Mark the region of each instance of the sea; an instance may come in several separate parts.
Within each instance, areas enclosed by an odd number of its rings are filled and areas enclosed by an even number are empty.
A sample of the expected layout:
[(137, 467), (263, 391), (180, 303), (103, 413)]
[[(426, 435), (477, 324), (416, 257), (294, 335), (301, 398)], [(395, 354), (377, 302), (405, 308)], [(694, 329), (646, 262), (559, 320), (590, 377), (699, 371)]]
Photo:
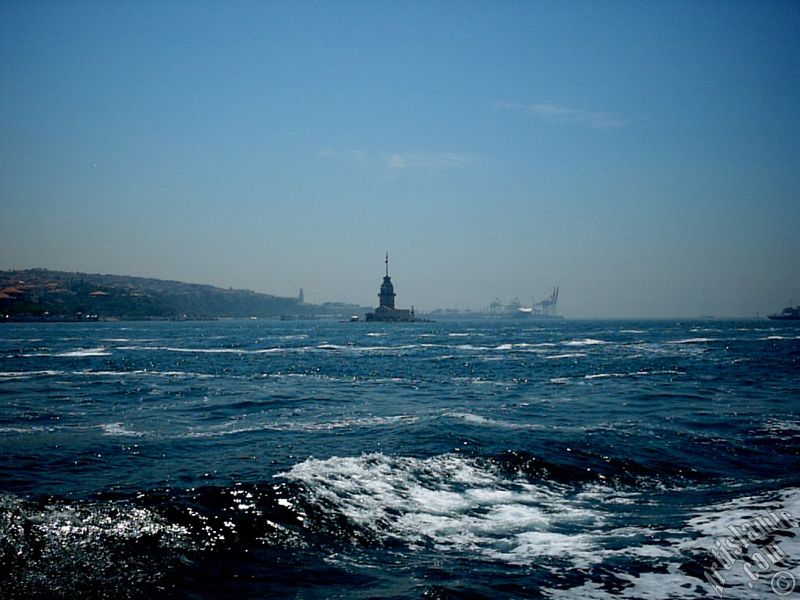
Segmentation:
[(531, 319), (389, 324), (309, 321), (231, 320), (184, 322), (8, 323), (0, 324), (0, 598), (389, 598), (393, 599), (616, 598), (773, 598), (798, 595), (800, 572), (800, 326), (768, 321), (587, 321)]

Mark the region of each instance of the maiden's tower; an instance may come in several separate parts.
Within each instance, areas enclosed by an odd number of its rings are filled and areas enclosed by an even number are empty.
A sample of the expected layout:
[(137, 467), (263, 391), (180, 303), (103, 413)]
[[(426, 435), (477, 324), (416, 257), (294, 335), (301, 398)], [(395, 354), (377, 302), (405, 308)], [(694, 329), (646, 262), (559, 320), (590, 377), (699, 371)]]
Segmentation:
[(415, 320), (413, 305), (411, 309), (399, 309), (395, 308), (395, 296), (394, 287), (390, 278), (388, 268), (388, 252), (385, 259), (385, 265), (386, 271), (378, 294), (379, 302), (379, 306), (372, 312), (367, 313), (365, 317), (367, 321), (411, 322)]

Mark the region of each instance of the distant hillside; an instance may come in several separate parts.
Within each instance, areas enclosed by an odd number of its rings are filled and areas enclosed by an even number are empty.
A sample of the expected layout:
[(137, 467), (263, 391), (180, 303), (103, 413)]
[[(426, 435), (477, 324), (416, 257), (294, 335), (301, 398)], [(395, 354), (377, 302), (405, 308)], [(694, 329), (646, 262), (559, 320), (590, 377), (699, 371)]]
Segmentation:
[(295, 298), (285, 298), (243, 290), (223, 289), (212, 286), (127, 276), (62, 272), (43, 269), (31, 269), (16, 271), (0, 271), (0, 314), (13, 318), (24, 315), (72, 318), (76, 315), (96, 315), (101, 318), (170, 318), (273, 317), (287, 313), (296, 315), (306, 313), (306, 307)]

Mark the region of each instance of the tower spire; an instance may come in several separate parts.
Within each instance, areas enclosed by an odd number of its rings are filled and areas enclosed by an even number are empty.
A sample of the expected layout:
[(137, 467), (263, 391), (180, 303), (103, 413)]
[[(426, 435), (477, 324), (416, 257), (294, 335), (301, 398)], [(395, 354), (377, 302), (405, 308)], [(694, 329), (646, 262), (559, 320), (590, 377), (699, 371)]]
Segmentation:
[(387, 250), (385, 259), (386, 271), (386, 275), (388, 278), (388, 252)]

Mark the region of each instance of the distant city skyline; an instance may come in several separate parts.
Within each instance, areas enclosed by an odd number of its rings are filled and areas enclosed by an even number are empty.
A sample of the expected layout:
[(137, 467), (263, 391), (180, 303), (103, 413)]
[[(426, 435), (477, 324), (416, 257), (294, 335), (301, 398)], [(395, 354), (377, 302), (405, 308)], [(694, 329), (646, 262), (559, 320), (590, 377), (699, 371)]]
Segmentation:
[(353, 2), (1, 3), (0, 16), (0, 269), (36, 267), (172, 279), (295, 297), (302, 287), (306, 302), (341, 301), (374, 306), (388, 249), (398, 305), (417, 309), (486, 307), (495, 299), (541, 300), (560, 286), (559, 310), (568, 317), (746, 317), (775, 311), (800, 298), (800, 42), (800, 4), (793, 2), (592, 2), (538, 3), (446, 2), (369, 3)]

